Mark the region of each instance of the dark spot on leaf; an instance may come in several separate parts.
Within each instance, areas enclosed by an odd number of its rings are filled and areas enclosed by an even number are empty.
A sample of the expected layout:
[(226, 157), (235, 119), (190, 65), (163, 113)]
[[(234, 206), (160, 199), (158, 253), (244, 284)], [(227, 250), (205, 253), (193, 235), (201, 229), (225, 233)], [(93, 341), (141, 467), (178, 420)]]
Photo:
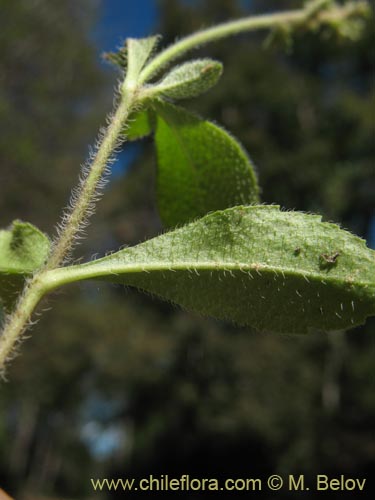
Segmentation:
[(214, 67), (214, 65), (213, 64), (210, 64), (206, 65), (203, 69), (202, 67), (201, 74), (203, 74), (213, 69)]
[(338, 257), (340, 256), (340, 252), (337, 251), (331, 254), (321, 254), (319, 258), (319, 264), (321, 269), (328, 269), (333, 267), (337, 265)]

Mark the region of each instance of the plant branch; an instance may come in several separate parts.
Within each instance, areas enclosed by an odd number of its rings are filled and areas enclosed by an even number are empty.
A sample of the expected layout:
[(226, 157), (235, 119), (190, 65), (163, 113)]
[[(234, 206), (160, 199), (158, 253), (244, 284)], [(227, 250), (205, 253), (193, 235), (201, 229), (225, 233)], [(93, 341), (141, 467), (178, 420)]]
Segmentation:
[(46, 264), (46, 269), (52, 269), (59, 266), (64, 259), (71, 248), (76, 235), (87, 220), (90, 214), (97, 190), (112, 154), (117, 145), (118, 139), (130, 113), (136, 101), (136, 91), (123, 93), (118, 107), (113, 116), (107, 129), (87, 176), (80, 187), (78, 194), (75, 195), (75, 201), (70, 212), (63, 217), (62, 230), (58, 238), (53, 247), (51, 255)]
[(31, 316), (38, 303), (44, 294), (44, 288), (40, 286), (39, 280), (36, 275), (35, 278), (30, 280), (19, 299), (15, 309), (11, 316), (6, 318), (4, 328), (0, 338), (0, 375), (3, 375), (6, 362), (11, 359), (15, 346), (20, 340), (26, 326), (30, 321)]
[(130, 113), (142, 99), (142, 85), (151, 79), (161, 69), (193, 48), (226, 37), (245, 32), (281, 26), (317, 25), (324, 22), (338, 23), (352, 16), (363, 15), (369, 9), (366, 1), (350, 2), (343, 6), (334, 3), (331, 7), (324, 9), (324, 0), (314, 0), (299, 10), (246, 18), (226, 23), (192, 34), (166, 49), (154, 58), (143, 70), (135, 82), (125, 81), (120, 102), (110, 122), (87, 174), (79, 186), (70, 210), (63, 217), (60, 233), (52, 248), (51, 254), (45, 265), (27, 283), (14, 311), (6, 320), (0, 340), (0, 372), (4, 368), (6, 360), (10, 358), (15, 345), (20, 339), (26, 326), (30, 321), (32, 313), (42, 296), (56, 287), (69, 280), (68, 272), (62, 282), (51, 280), (55, 269), (61, 266), (72, 247), (77, 234), (89, 217), (96, 199), (98, 187), (124, 128)]
[(148, 81), (167, 65), (176, 59), (182, 56), (191, 50), (198, 47), (218, 40), (227, 37), (239, 34), (243, 32), (247, 32), (280, 26), (294, 26), (306, 23), (308, 24), (310, 18), (313, 18), (315, 23), (333, 22), (337, 22), (356, 15), (363, 15), (368, 11), (369, 7), (367, 1), (352, 1), (342, 6), (335, 4), (327, 10), (316, 12), (317, 9), (321, 9), (322, 0), (317, 0), (307, 3), (303, 9), (265, 15), (253, 16), (220, 24), (216, 26), (194, 33), (182, 39), (178, 42), (168, 47), (157, 55), (144, 69), (140, 76), (140, 83), (142, 84)]
[(4, 369), (5, 363), (10, 357), (15, 345), (20, 339), (28, 323), (35, 308), (42, 297), (48, 291), (43, 280), (44, 274), (49, 270), (59, 267), (71, 249), (77, 234), (87, 220), (92, 210), (97, 190), (111, 156), (118, 142), (119, 137), (130, 113), (134, 107), (137, 99), (137, 92), (135, 88), (133, 91), (126, 91), (122, 93), (119, 104), (104, 135), (91, 166), (75, 197), (70, 212), (63, 216), (62, 229), (59, 236), (53, 245), (51, 254), (45, 265), (30, 280), (25, 287), (12, 314), (6, 318), (4, 328), (0, 338), (0, 374)]

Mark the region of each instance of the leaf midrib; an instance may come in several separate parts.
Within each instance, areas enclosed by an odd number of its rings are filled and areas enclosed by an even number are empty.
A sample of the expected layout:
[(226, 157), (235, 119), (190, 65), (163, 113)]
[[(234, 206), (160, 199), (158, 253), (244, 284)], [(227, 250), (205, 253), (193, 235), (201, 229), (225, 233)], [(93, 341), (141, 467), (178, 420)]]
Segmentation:
[[(337, 276), (331, 277), (309, 271), (302, 272), (291, 268), (257, 263), (248, 264), (244, 264), (236, 262), (226, 262), (222, 264), (210, 262), (182, 261), (177, 264), (168, 264), (164, 262), (154, 262), (149, 264), (145, 263), (136, 265), (132, 264), (113, 265), (108, 262), (105, 264), (98, 261), (95, 263), (89, 263), (56, 270), (54, 273), (65, 272), (67, 276), (71, 274), (73, 277), (65, 282), (71, 282), (80, 279), (92, 279), (114, 275), (139, 273), (164, 272), (191, 272), (208, 271), (226, 273), (224, 272), (240, 271), (246, 274), (253, 271), (255, 273), (268, 273), (276, 276), (280, 275), (284, 278), (289, 277), (304, 279), (308, 282), (310, 281), (317, 281), (320, 283), (345, 284), (357, 287), (375, 288), (375, 282), (367, 281), (360, 281), (346, 277), (341, 278)], [(96, 269), (91, 268), (95, 265)]]

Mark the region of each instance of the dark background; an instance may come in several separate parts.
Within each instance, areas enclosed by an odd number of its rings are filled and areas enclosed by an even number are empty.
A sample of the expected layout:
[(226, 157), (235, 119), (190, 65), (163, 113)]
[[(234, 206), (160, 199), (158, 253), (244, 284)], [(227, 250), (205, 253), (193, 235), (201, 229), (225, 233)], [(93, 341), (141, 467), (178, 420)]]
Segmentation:
[[(289, 336), (266, 335), (197, 316), (128, 289), (94, 283), (66, 287), (42, 304), (46, 311), (8, 370), (8, 381), (0, 387), (0, 485), (19, 500), (47, 498), (71, 499), (112, 498), (92, 491), (90, 478), (189, 474), (196, 477), (265, 477), (270, 474), (304, 474), (311, 480), (318, 474), (369, 479), (374, 473), (375, 441), (375, 321), (370, 319), (364, 327), (329, 335)], [(299, 1), (164, 0), (135, 2), (75, 0), (0, 0), (0, 227), (6, 227), (15, 218), (29, 220), (51, 236), (88, 149), (112, 104), (112, 90), (119, 73), (100, 62), (99, 52), (115, 48), (127, 36), (142, 36), (155, 32), (163, 33), (163, 45), (198, 28), (250, 13), (300, 6)], [(265, 35), (246, 35), (209, 46), (199, 53), (223, 60), (225, 73), (216, 89), (186, 105), (221, 124), (241, 140), (257, 167), (264, 201), (292, 209), (315, 212), (368, 239), (375, 246), (374, 103), (374, 35), (370, 22), (360, 41), (351, 44), (326, 32), (296, 35), (291, 52), (280, 42), (276, 48), (261, 48)], [(155, 160), (151, 138), (122, 151), (83, 244), (76, 249), (76, 257), (89, 258), (125, 244), (134, 244), (161, 232), (154, 196)], [(205, 498), (204, 494), (179, 492), (176, 498)], [(276, 498), (265, 491), (253, 498)], [(295, 498), (282, 490), (277, 498)], [(294, 497), (315, 498), (307, 492)]]

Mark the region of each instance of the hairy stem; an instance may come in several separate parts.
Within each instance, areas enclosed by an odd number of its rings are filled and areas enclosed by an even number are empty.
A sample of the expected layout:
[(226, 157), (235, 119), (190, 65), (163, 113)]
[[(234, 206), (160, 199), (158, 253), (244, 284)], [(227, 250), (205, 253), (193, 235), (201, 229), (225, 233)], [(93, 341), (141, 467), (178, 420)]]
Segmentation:
[(0, 374), (3, 374), (6, 361), (10, 359), (15, 346), (19, 340), (26, 326), (30, 321), (31, 315), (44, 293), (44, 289), (40, 285), (36, 275), (26, 286), (22, 294), (12, 315), (6, 319), (4, 329), (0, 338)]
[[(313, 2), (307, 3), (303, 9), (265, 15), (253, 16), (220, 24), (216, 26), (194, 33), (182, 39), (178, 42), (170, 46), (160, 53), (145, 67), (140, 76), (140, 83), (142, 84), (149, 80), (164, 67), (176, 59), (182, 56), (189, 51), (199, 46), (230, 36), (239, 34), (243, 32), (247, 32), (279, 26), (302, 24), (307, 22), (310, 16), (314, 15), (316, 9), (319, 9), (323, 0), (316, 0)], [(350, 2), (342, 6), (336, 4), (327, 11), (322, 11), (318, 16), (316, 20), (318, 22), (338, 21), (357, 14), (361, 15), (365, 12), (367, 12), (369, 7), (367, 2), (362, 0)]]
[(63, 223), (63, 228), (54, 246), (50, 257), (46, 265), (46, 269), (52, 269), (59, 266), (71, 248), (75, 237), (84, 222), (86, 222), (91, 210), (92, 206), (98, 186), (102, 178), (110, 158), (117, 144), (118, 139), (136, 99), (135, 92), (125, 92), (122, 97), (119, 105), (110, 122), (87, 176), (75, 197), (76, 201), (71, 210), (67, 215)]
[(60, 284), (55, 275), (53, 280), (50, 272), (61, 266), (72, 247), (75, 237), (88, 218), (93, 207), (98, 187), (113, 152), (130, 113), (142, 99), (142, 85), (149, 80), (161, 69), (193, 48), (226, 37), (244, 32), (286, 25), (308, 24), (311, 18), (317, 25), (319, 22), (338, 21), (357, 14), (362, 15), (369, 5), (364, 1), (349, 2), (343, 6), (334, 3), (330, 9), (319, 11), (324, 0), (315, 0), (305, 5), (304, 9), (260, 16), (250, 17), (226, 23), (192, 34), (166, 49), (153, 59), (143, 70), (137, 82), (125, 82), (120, 102), (101, 141), (100, 146), (84, 180), (79, 187), (70, 211), (63, 216), (62, 229), (54, 245), (50, 256), (45, 266), (34, 275), (27, 284), (14, 311), (6, 320), (0, 340), (0, 371), (2, 371), (14, 348), (30, 320), (32, 313), (42, 296)]
[(6, 362), (10, 357), (15, 345), (22, 335), (38, 302), (47, 291), (43, 281), (43, 277), (47, 270), (58, 268), (71, 249), (75, 238), (83, 223), (87, 221), (90, 214), (97, 189), (112, 154), (118, 142), (119, 137), (130, 113), (136, 103), (137, 91), (125, 91), (121, 97), (120, 102), (105, 133), (86, 177), (79, 189), (78, 193), (75, 197), (75, 201), (70, 211), (63, 219), (61, 232), (53, 247), (51, 254), (45, 265), (29, 282), (21, 295), (13, 313), (6, 319), (3, 331), (0, 338), (0, 372), (3, 371)]

